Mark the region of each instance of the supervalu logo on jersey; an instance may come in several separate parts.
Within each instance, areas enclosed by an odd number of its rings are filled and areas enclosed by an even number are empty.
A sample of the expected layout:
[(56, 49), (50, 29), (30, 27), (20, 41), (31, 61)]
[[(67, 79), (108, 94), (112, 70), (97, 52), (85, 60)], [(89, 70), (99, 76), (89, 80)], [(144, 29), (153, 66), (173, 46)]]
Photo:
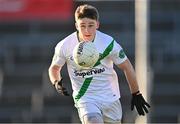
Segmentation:
[(73, 73), (74, 71), (74, 76), (76, 76), (84, 78), (88, 78), (93, 76), (94, 75), (102, 73), (105, 71), (105, 68), (101, 67), (102, 68), (98, 67), (100, 68), (94, 67), (87, 69), (84, 68), (78, 65), (74, 62), (73, 56), (72, 56), (68, 58), (70, 59), (69, 60), (72, 66), (73, 71), (74, 69)]
[(93, 68), (89, 70), (78, 71), (80, 70), (75, 70), (74, 72), (75, 76), (78, 76), (84, 78), (88, 78), (93, 76), (94, 75), (102, 73), (105, 71), (105, 68)]

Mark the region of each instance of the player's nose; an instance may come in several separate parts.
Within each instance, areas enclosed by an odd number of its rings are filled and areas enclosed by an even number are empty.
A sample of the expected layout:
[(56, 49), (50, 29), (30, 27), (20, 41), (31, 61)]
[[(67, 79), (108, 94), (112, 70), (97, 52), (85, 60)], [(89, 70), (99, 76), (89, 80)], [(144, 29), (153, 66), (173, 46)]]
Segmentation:
[(85, 33), (89, 33), (89, 30), (87, 26), (85, 29)]

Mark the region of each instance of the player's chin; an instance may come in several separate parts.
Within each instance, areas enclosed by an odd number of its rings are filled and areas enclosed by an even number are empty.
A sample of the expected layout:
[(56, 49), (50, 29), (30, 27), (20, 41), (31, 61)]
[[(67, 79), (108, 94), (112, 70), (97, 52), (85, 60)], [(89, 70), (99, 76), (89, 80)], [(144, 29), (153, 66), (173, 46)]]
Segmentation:
[(93, 40), (93, 38), (89, 37), (84, 37), (84, 41), (87, 41), (88, 42)]

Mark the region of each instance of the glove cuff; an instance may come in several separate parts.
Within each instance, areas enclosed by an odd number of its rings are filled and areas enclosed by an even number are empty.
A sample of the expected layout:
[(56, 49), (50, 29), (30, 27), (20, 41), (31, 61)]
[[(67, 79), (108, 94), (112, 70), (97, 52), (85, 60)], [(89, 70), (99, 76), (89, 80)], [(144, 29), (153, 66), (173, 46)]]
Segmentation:
[(53, 86), (57, 85), (55, 84), (59, 82), (60, 81), (56, 80), (53, 82)]
[(135, 96), (141, 93), (140, 92), (139, 89), (137, 92), (133, 93), (132, 92), (132, 96)]
[(59, 80), (55, 80), (53, 84), (54, 87), (56, 84), (57, 84), (61, 86), (62, 86), (62, 81), (63, 79)]

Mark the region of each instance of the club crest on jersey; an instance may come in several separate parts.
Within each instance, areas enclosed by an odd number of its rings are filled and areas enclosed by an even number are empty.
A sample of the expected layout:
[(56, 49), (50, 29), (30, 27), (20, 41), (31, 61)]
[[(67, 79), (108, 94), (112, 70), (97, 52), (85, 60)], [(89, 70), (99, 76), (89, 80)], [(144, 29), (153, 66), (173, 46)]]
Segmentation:
[(123, 50), (124, 49), (120, 50), (119, 55), (119, 56), (121, 59), (125, 57), (125, 54)]

